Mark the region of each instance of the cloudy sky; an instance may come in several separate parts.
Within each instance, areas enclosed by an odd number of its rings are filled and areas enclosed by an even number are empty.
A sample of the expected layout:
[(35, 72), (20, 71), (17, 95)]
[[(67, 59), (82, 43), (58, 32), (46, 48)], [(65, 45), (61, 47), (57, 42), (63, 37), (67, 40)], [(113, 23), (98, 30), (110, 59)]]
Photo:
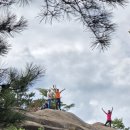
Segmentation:
[[(53, 24), (45, 24), (44, 22), (40, 23), (40, 20), (37, 16), (40, 10), (40, 4), (36, 2), (23, 8), (18, 8), (12, 7), (12, 11), (15, 11), (19, 16), (23, 15), (28, 21), (28, 29), (20, 34), (15, 35), (15, 38), (9, 39), (9, 43), (12, 44), (12, 48), (6, 57), (4, 57), (2, 61), (5, 65), (19, 68), (23, 68), (28, 63), (32, 62), (36, 64), (41, 66), (46, 69), (46, 73), (44, 77), (38, 82), (34, 86), (31, 90), (35, 92), (37, 87), (46, 88), (50, 88), (55, 83), (59, 89), (67, 88), (62, 94), (62, 101), (66, 103), (66, 104), (75, 103), (76, 106), (70, 110), (72, 112), (88, 123), (101, 122), (105, 122), (106, 120), (105, 114), (101, 110), (102, 106), (106, 111), (110, 109), (113, 105), (114, 109), (112, 118), (122, 118), (126, 126), (130, 126), (130, 60), (130, 34), (127, 32), (130, 28), (130, 3), (125, 8), (117, 7), (114, 11), (114, 17), (113, 21), (117, 23), (117, 29), (112, 38), (113, 38), (110, 48), (102, 53), (97, 49), (93, 50), (90, 48), (92, 39), (90, 39), (91, 35), (79, 22), (71, 21), (53, 22)], [(40, 96), (37, 91), (36, 98)]]

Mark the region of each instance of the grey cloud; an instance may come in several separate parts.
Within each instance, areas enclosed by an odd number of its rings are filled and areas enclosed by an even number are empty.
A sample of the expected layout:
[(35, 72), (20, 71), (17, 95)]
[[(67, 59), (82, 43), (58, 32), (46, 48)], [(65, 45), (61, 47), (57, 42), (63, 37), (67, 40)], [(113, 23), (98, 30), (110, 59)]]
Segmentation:
[[(125, 10), (118, 10), (116, 13), (115, 21), (118, 21), (119, 27), (113, 38), (112, 44), (108, 50), (104, 52), (100, 52), (99, 50), (91, 50), (90, 45), (90, 40), (88, 35), (92, 35), (84, 31), (84, 30), (79, 23), (71, 22), (70, 23), (65, 21), (61, 23), (54, 22), (52, 25), (41, 23), (41, 25), (36, 17), (38, 10), (35, 6), (40, 6), (36, 1), (37, 5), (33, 4), (32, 6), (20, 9), (16, 12), (21, 15), (22, 13), (29, 21), (29, 26), (27, 30), (20, 35), (17, 35), (15, 39), (9, 41), (14, 45), (6, 58), (4, 58), (8, 64), (14, 66), (19, 67), (23, 67), (26, 62), (33, 62), (42, 66), (47, 69), (46, 74), (33, 88), (42, 87), (48, 88), (55, 84), (61, 89), (66, 87), (66, 91), (62, 92), (62, 100), (66, 103), (75, 103), (76, 107), (71, 110), (73, 112), (77, 115), (84, 120), (89, 122), (98, 121), (105, 122), (105, 116), (100, 107), (103, 107), (107, 110), (114, 106), (113, 118), (117, 117), (125, 119), (124, 120), (127, 126), (130, 119), (128, 115), (130, 106), (129, 101), (130, 100), (129, 93), (130, 90), (129, 85), (129, 79), (130, 75), (129, 70), (130, 59), (129, 46), (130, 36), (128, 33), (127, 26), (129, 30), (129, 23), (128, 19), (129, 15), (127, 12), (130, 12), (128, 8)], [(35, 98), (39, 97), (38, 91)], [(122, 15), (125, 14), (125, 17)], [(121, 14), (121, 18), (119, 17)]]

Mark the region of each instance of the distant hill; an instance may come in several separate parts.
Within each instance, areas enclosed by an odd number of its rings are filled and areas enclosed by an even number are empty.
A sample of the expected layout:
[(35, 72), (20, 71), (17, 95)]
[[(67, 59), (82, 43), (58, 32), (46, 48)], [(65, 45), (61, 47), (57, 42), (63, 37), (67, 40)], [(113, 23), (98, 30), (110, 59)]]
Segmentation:
[(98, 123), (98, 122), (91, 125), (86, 123), (78, 117), (75, 115), (69, 112), (64, 112), (64, 111), (48, 109), (43, 109), (45, 110), (41, 110), (34, 112), (28, 112), (24, 115), (26, 115), (26, 121), (21, 125), (27, 130), (38, 130), (38, 128), (45, 128), (42, 130), (115, 130), (114, 128), (106, 127), (101, 123)]

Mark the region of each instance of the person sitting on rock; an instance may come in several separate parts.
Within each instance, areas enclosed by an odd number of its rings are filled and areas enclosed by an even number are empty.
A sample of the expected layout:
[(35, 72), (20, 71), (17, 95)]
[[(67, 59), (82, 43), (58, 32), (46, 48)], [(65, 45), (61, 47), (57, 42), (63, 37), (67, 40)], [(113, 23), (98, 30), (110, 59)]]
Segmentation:
[(45, 102), (41, 108), (41, 111), (43, 109), (47, 109), (48, 107), (48, 102), (46, 100)]
[(112, 120), (111, 119), (113, 108), (113, 106), (111, 110), (107, 110), (109, 111), (107, 112), (106, 113), (102, 107), (102, 111), (107, 115), (107, 120), (105, 124), (104, 123), (105, 127), (109, 122), (109, 126), (111, 127)]
[(55, 95), (56, 101), (56, 107), (57, 111), (59, 108), (61, 111), (61, 99), (60, 101), (61, 96), (61, 94), (60, 96), (61, 92), (62, 92), (66, 89), (64, 89), (60, 91), (58, 90), (60, 89), (56, 89)]

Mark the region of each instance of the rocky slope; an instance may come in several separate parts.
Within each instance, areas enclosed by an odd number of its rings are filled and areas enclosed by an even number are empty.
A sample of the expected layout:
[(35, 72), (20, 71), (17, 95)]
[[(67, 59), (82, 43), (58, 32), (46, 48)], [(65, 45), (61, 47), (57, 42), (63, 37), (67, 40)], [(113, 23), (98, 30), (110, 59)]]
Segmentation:
[(71, 113), (58, 110), (44, 109), (46, 110), (40, 110), (36, 112), (32, 112), (24, 114), (27, 116), (25, 123), (24, 121), (22, 125), (26, 130), (38, 130), (38, 128), (42, 128), (42, 130), (116, 130), (114, 129), (109, 127), (105, 127), (102, 123), (96, 123), (92, 125), (86, 123), (82, 120), (73, 114)]

